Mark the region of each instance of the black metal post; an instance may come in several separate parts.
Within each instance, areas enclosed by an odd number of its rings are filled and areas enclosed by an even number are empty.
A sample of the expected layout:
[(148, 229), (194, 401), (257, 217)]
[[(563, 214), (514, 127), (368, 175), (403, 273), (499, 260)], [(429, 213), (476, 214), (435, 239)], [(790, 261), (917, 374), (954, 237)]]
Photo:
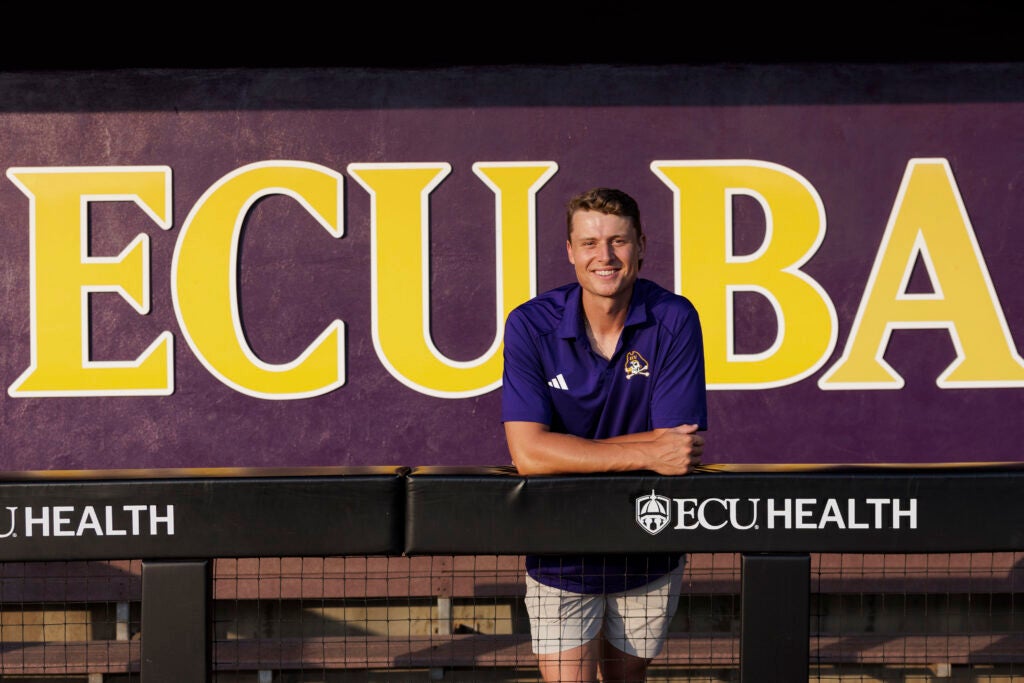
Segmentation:
[(141, 683), (208, 683), (212, 680), (211, 673), (212, 665), (210, 628), (212, 583), (210, 561), (144, 561), (142, 571), (142, 603), (141, 622), (142, 644)]
[(740, 663), (740, 683), (792, 683), (809, 680), (809, 643), (810, 555), (761, 555), (743, 554), (742, 561)]

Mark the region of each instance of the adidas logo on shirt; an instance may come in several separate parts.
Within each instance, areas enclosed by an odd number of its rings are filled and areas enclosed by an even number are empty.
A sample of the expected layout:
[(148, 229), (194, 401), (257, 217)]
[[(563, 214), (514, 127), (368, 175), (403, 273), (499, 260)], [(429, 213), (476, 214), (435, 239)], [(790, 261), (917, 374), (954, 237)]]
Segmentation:
[(556, 389), (565, 390), (569, 390), (564, 379), (563, 374), (559, 373), (555, 378), (553, 378), (546, 383), (550, 386)]

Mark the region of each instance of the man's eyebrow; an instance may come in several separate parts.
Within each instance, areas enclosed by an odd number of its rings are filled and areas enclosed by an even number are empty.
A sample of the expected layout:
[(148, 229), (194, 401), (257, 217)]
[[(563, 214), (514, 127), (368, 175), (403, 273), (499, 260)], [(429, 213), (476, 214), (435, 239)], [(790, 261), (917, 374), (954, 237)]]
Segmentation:
[(585, 240), (610, 239), (616, 239), (630, 236), (631, 235), (630, 231), (623, 231), (625, 232), (612, 234), (605, 237), (594, 235), (580, 235), (574, 234), (573, 237), (582, 241)]

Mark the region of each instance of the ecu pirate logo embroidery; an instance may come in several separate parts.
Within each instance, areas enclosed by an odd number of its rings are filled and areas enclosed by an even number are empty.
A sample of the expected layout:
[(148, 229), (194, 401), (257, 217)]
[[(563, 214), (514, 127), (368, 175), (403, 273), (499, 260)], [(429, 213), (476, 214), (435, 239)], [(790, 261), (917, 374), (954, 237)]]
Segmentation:
[(636, 376), (641, 375), (648, 377), (650, 376), (649, 369), (649, 365), (644, 357), (635, 350), (631, 350), (626, 356), (624, 368), (627, 380), (631, 379)]

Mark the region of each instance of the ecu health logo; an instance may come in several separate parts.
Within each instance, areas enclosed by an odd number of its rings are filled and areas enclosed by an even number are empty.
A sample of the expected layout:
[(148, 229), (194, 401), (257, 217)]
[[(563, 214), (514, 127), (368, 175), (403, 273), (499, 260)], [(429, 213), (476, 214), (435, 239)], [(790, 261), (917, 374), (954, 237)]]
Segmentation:
[(656, 535), (669, 525), (671, 517), (671, 502), (668, 497), (657, 495), (653, 489), (649, 495), (642, 495), (635, 500), (636, 518), (638, 525), (651, 535)]

